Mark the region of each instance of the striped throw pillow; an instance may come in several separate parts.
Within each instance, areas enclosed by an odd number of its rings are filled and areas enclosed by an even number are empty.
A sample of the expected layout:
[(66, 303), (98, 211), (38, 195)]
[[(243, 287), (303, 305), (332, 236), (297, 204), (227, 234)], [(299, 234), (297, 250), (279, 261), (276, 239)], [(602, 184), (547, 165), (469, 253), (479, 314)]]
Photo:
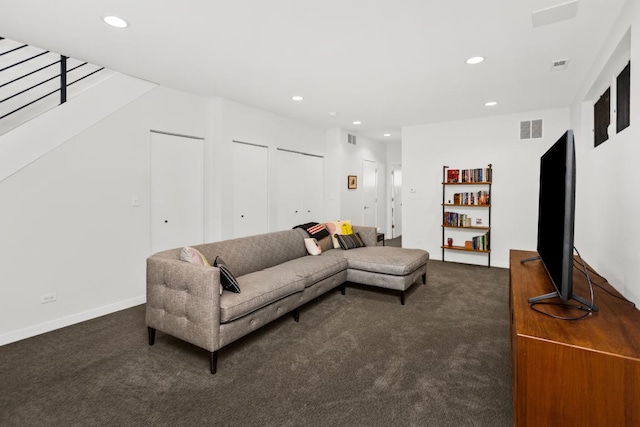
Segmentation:
[(357, 248), (362, 247), (366, 247), (363, 241), (357, 232), (352, 234), (343, 234), (345, 235), (337, 234), (333, 235), (338, 241), (341, 248), (345, 250)]
[(228, 291), (236, 293), (240, 293), (240, 288), (237, 281), (235, 277), (228, 267), (221, 258), (217, 256), (214, 262), (214, 267), (218, 267), (220, 270), (220, 280), (223, 288)]

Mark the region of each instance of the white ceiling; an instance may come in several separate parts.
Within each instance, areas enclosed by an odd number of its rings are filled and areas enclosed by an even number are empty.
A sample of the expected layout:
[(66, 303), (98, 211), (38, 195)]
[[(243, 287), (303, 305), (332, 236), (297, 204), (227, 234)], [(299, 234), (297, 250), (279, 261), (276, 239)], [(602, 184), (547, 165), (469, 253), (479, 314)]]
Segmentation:
[[(534, 28), (531, 13), (562, 4), (569, 0), (320, 0), (185, 0), (179, 1), (153, 0), (1, 0), (0, 5), (0, 36), (41, 47), (173, 88), (209, 97), (219, 96), (267, 110), (323, 128), (341, 127), (378, 141), (399, 141), (402, 126), (565, 106), (569, 106), (626, 0), (579, 0), (576, 18)], [(102, 22), (101, 17), (115, 13), (131, 24), (127, 29), (113, 29)], [(551, 61), (570, 58), (568, 70), (551, 72)], [(464, 61), (475, 54), (488, 58), (481, 65), (469, 66)], [(303, 95), (303, 102), (291, 102), (292, 95)], [(491, 108), (483, 106), (490, 99), (499, 103)], [(352, 125), (353, 120), (361, 120), (363, 125)], [(336, 118), (328, 114), (333, 111), (340, 112)]]

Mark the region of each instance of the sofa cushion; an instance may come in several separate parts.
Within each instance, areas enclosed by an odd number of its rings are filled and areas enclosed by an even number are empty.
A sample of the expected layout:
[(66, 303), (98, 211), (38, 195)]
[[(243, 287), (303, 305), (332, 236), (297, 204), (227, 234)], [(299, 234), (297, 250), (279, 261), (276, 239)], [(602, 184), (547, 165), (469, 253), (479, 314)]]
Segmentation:
[(240, 288), (236, 278), (228, 267), (218, 255), (214, 262), (214, 267), (218, 267), (220, 270), (220, 281), (223, 289), (235, 293), (241, 293)]
[(313, 222), (307, 223), (295, 226), (294, 229), (299, 228), (305, 230), (310, 237), (319, 240), (325, 237), (329, 236), (329, 232), (324, 224)]
[(190, 247), (183, 247), (180, 253), (180, 260), (194, 264), (210, 266), (210, 264), (204, 255), (200, 253), (197, 249)]
[(341, 248), (345, 250), (353, 249), (361, 247), (365, 247), (365, 245), (358, 233), (354, 233), (352, 234), (347, 234), (343, 235), (337, 234), (335, 236), (337, 239)]
[(239, 285), (242, 289), (242, 293), (235, 293), (225, 292), (220, 297), (220, 323), (226, 323), (232, 321), (248, 314), (287, 296), (303, 290), (305, 286), (305, 280), (294, 273), (281, 270), (266, 269), (241, 276), (237, 278)]
[(308, 254), (313, 256), (320, 255), (322, 251), (320, 246), (318, 242), (315, 238), (305, 238), (304, 240), (306, 249), (307, 249)]
[(289, 261), (277, 266), (269, 268), (268, 270), (280, 273), (292, 273), (303, 279), (306, 287), (308, 287), (347, 268), (347, 261), (342, 258), (336, 257), (310, 256), (304, 257)]
[(339, 243), (334, 234), (352, 234), (353, 232), (351, 224), (351, 220), (339, 220), (337, 221), (330, 221), (325, 224), (332, 238), (333, 246), (335, 249), (340, 248)]
[(392, 247), (377, 246), (375, 247), (365, 247), (347, 251), (328, 251), (325, 255), (334, 257), (340, 256), (334, 252), (342, 252), (343, 258), (347, 260), (349, 269), (353, 269), (400, 276), (403, 276), (411, 273), (426, 263), (429, 257), (428, 253), (424, 250)]
[(318, 242), (320, 246), (322, 252), (325, 252), (331, 249), (335, 249), (333, 247), (333, 243), (332, 238), (330, 235), (319, 240)]

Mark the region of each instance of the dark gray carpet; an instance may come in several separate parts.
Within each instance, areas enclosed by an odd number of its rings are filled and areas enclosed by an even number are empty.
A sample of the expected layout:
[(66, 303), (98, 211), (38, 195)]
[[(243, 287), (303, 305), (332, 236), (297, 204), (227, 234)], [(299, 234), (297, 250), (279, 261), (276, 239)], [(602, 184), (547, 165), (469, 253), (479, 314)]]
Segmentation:
[(427, 285), (414, 284), (403, 307), (396, 294), (357, 286), (348, 287), (346, 297), (336, 290), (303, 307), (299, 324), (288, 315), (221, 350), (217, 375), (209, 374), (207, 352), (159, 332), (154, 347), (148, 347), (143, 305), (12, 344), (0, 347), (0, 426), (51, 426), (135, 425), (182, 426), (201, 425), (228, 426), (512, 426), (508, 307), (508, 270), (429, 261)]

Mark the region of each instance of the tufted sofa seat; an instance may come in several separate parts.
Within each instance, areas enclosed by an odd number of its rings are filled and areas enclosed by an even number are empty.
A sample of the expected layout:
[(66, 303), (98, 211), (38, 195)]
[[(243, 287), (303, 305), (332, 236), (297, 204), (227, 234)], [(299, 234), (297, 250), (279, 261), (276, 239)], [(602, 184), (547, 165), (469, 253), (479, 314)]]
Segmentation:
[(194, 246), (210, 261), (220, 256), (236, 276), (241, 293), (220, 292), (220, 272), (219, 268), (180, 262), (180, 248), (157, 253), (147, 259), (147, 295), (146, 318), (150, 345), (154, 344), (157, 329), (210, 351), (210, 373), (216, 373), (218, 350), (286, 313), (293, 313), (295, 321), (299, 320), (299, 306), (339, 286), (345, 294), (345, 283), (351, 282), (399, 291), (403, 305), (406, 290), (420, 279), (426, 284), (426, 268), (429, 255), (425, 250), (376, 246), (376, 229), (372, 227), (353, 226), (354, 231), (359, 233), (366, 246), (349, 250), (331, 249), (318, 256), (308, 256), (303, 239), (309, 236), (301, 229), (287, 230)]

